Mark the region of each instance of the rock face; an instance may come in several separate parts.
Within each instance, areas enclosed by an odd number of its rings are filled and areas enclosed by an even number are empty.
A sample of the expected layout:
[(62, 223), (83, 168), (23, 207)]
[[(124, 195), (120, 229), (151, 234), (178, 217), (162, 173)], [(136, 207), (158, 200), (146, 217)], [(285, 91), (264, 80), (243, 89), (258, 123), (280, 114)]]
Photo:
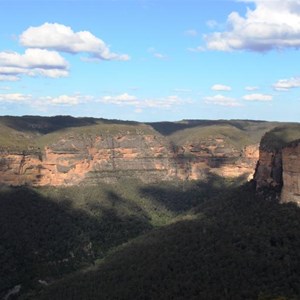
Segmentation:
[(281, 201), (284, 202), (291, 202), (289, 201), (296, 202), (299, 206), (300, 202), (300, 140), (292, 143), (288, 146), (283, 149), (282, 153), (283, 175), (283, 186), (281, 194)]
[(259, 149), (259, 159), (256, 170), (254, 178), (255, 178), (256, 182), (257, 189), (268, 188), (281, 188), (282, 184), (282, 154), (281, 150), (279, 151), (270, 152), (265, 150)]
[(297, 140), (283, 147), (284, 148), (272, 151), (260, 150), (258, 163), (254, 178), (256, 182), (257, 191), (265, 188), (273, 190), (278, 192), (281, 202), (294, 202), (300, 205), (300, 140)]
[(188, 144), (181, 146), (174, 146), (164, 137), (160, 135), (142, 134), (116, 134), (114, 135), (102, 135), (90, 137), (76, 137), (60, 138), (54, 142), (47, 144), (43, 149), (37, 150), (16, 151), (2, 150), (0, 154), (0, 183), (11, 185), (32, 185), (36, 186), (51, 185), (55, 186), (66, 185), (76, 185), (82, 183), (95, 184), (100, 181), (113, 182), (121, 178), (137, 178), (145, 182), (151, 182), (177, 179), (182, 180), (205, 179), (209, 173), (227, 177), (234, 177), (243, 176), (249, 179), (253, 174), (258, 157), (258, 145), (251, 145), (239, 150), (227, 145), (225, 140), (221, 138), (206, 138), (194, 144)]

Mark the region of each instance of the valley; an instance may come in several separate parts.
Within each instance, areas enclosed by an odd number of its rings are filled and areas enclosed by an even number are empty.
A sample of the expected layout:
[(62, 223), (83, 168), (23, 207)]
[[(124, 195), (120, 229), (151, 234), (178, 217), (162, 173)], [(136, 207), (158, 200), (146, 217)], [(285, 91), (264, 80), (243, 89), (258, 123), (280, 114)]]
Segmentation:
[(8, 299), (197, 299), (265, 299), (296, 299), (300, 294), (298, 282), (300, 257), (297, 250), (300, 244), (299, 189), (299, 150), (300, 124), (291, 123), (233, 120), (225, 121), (194, 120), (175, 122), (147, 123), (87, 118), (59, 117), (29, 117), (0, 117), (1, 142), (0, 177), (0, 258), (2, 267), (0, 277), (0, 297)]

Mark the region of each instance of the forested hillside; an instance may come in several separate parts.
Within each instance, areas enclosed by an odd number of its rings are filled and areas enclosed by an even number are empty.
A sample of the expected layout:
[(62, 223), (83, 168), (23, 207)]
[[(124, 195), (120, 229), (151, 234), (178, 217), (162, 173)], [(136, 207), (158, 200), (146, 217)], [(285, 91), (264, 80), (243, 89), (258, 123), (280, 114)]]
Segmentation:
[(300, 209), (294, 205), (282, 205), (256, 198), (253, 186), (249, 184), (232, 191), (210, 198), (210, 201), (198, 204), (190, 218), (166, 226), (142, 236), (110, 255), (89, 271), (77, 273), (54, 284), (41, 293), (36, 299), (226, 299), (299, 299), (300, 295), (300, 255), (298, 250), (300, 246)]

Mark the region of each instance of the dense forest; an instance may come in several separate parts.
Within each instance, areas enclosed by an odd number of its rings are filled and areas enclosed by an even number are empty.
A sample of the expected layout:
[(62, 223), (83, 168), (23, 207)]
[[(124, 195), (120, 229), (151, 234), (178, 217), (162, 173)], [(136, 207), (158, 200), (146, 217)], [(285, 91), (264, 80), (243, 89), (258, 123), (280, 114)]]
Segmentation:
[(196, 206), (189, 218), (162, 227), (136, 239), (110, 255), (92, 270), (75, 274), (52, 285), (35, 299), (300, 299), (300, 255), (298, 250), (300, 246), (300, 209), (293, 204), (283, 205), (257, 198), (251, 183), (236, 189), (218, 195)]
[(22, 285), (17, 299), (297, 299), (300, 295), (299, 273), (300, 269), (300, 209), (292, 204), (279, 204), (274, 201), (266, 201), (256, 196), (254, 182), (240, 186), (240, 182), (227, 180), (214, 176), (203, 182), (176, 182), (148, 185), (133, 181), (121, 182), (115, 185), (103, 184), (97, 187), (39, 188), (34, 189), (26, 187), (13, 188), (3, 187), (1, 191), (0, 229), (1, 239), (1, 296), (16, 285)]

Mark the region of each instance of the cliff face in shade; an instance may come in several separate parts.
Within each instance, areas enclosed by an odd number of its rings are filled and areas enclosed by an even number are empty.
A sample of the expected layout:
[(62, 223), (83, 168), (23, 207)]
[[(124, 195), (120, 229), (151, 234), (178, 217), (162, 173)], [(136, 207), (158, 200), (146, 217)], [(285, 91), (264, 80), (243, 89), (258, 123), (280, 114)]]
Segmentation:
[(281, 188), (282, 184), (282, 155), (281, 151), (270, 152), (260, 149), (259, 152), (259, 159), (256, 170), (254, 178), (255, 178), (256, 182), (257, 189), (268, 188)]
[(247, 180), (252, 178), (258, 158), (258, 143), (265, 132), (274, 127), (273, 123), (258, 121), (204, 121), (199, 120), (143, 124), (143, 123), (88, 118), (56, 117), (30, 117), (0, 117), (0, 184), (15, 185), (51, 186), (89, 184), (96, 184), (101, 181), (110, 183), (122, 178), (136, 178), (145, 182), (152, 182), (168, 180), (191, 180), (206, 179), (209, 174), (213, 174), (224, 177), (242, 177)]
[(281, 202), (294, 202), (300, 205), (300, 141), (296, 141), (283, 149), (282, 152), (283, 176), (283, 186), (281, 194)]
[(300, 137), (300, 125), (295, 125), (293, 126), (281, 127), (273, 129), (263, 137), (260, 147), (259, 155), (259, 159), (254, 177), (258, 192), (264, 189), (276, 191), (281, 202), (295, 202), (300, 204), (300, 140), (297, 139)]

